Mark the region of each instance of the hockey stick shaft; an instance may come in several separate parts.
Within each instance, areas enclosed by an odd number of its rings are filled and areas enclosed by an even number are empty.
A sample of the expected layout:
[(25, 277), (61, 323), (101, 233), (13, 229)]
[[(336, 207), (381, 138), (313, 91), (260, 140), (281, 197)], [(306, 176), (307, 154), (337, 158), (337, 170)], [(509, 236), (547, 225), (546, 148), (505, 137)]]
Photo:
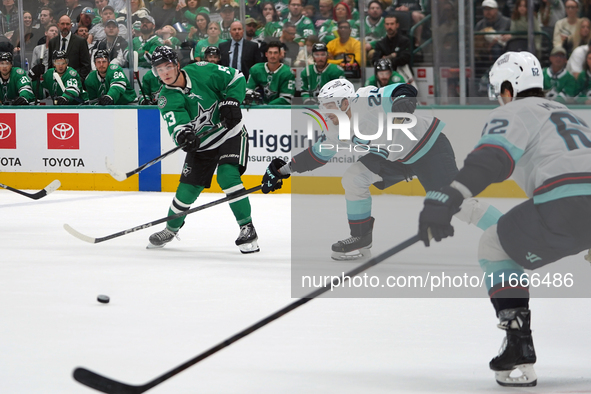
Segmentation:
[[(142, 393), (150, 389), (163, 382), (241, 339), (301, 306), (325, 293), (341, 284), (340, 277), (333, 279), (330, 285), (325, 286), (314, 291), (239, 332), (215, 346), (180, 365), (168, 372), (143, 385), (137, 386), (130, 385), (118, 382), (95, 373), (84, 368), (76, 368), (73, 375), (75, 380), (87, 386), (106, 393)], [(381, 254), (373, 258), (343, 275), (343, 277), (349, 280), (353, 277), (411, 246), (421, 239), (416, 235)]]
[(180, 212), (176, 214), (147, 223), (103, 237), (97, 238), (93, 238), (80, 233), (67, 224), (64, 225), (65, 230), (74, 236), (84, 241), (91, 243), (99, 243), (148, 228), (158, 224), (163, 223), (178, 218), (230, 201), (261, 190), (262, 186), (260, 185), (253, 188), (247, 189), (234, 193), (223, 198), (188, 210), (184, 212)]
[(5, 185), (0, 183), (0, 187), (5, 189), (22, 195), (35, 200), (42, 198), (56, 190), (61, 186), (60, 180), (55, 180), (43, 189), (35, 193), (27, 193), (21, 190)]

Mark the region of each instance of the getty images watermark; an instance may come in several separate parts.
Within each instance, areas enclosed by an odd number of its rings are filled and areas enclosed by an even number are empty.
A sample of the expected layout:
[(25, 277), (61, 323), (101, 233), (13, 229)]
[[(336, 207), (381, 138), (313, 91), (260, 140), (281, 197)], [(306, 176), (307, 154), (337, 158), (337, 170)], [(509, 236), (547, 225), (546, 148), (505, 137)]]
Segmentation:
[[(358, 140), (353, 145), (343, 146), (327, 142), (323, 142), (319, 144), (319, 150), (343, 151), (363, 153), (369, 151), (370, 149), (379, 151), (384, 150), (391, 153), (402, 152), (404, 148), (403, 145), (395, 143), (363, 143), (365, 142), (383, 140), (384, 128), (386, 133), (385, 140), (389, 142), (393, 141), (393, 132), (398, 129), (411, 140), (415, 141), (419, 140), (408, 130), (417, 125), (417, 119), (415, 115), (401, 112), (387, 113), (380, 112), (376, 114), (377, 118), (377, 122), (372, 122), (373, 124), (377, 123), (377, 131), (372, 134), (365, 134), (361, 132), (359, 126), (361, 115), (352, 111), (353, 133)], [(330, 109), (324, 108), (320, 111), (328, 116), (333, 115), (338, 119), (338, 140), (344, 142), (352, 139), (351, 132), (351, 120), (346, 113), (338, 109)], [(312, 122), (308, 121), (308, 138), (313, 140)], [(406, 119), (411, 120), (406, 123), (402, 123)], [(384, 116), (386, 116), (386, 121), (384, 125)]]

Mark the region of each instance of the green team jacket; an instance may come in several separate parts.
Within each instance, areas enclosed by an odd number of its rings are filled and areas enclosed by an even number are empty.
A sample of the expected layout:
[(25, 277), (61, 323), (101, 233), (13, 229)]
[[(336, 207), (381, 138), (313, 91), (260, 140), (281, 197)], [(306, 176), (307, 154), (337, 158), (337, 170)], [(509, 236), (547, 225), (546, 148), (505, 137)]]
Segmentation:
[(2, 103), (6, 103), (15, 99), (20, 96), (24, 97), (30, 102), (35, 101), (35, 96), (33, 92), (31, 81), (23, 69), (16, 67), (12, 67), (8, 80), (4, 80), (0, 77), (1, 89), (1, 95), (0, 100)]
[(143, 76), (142, 81), (142, 88), (143, 88), (140, 92), (140, 96), (147, 96), (152, 102), (156, 102), (158, 94), (162, 86), (162, 83), (160, 79), (154, 75), (154, 73), (150, 70)]
[(155, 35), (144, 41), (141, 37), (137, 37), (133, 38), (133, 50), (138, 53), (138, 67), (151, 68), (151, 56), (155, 48), (163, 45), (162, 39), (156, 35)]
[(124, 105), (136, 100), (137, 96), (133, 87), (130, 83), (123, 70), (119, 65), (111, 64), (107, 69), (106, 75), (104, 79), (99, 75), (97, 70), (94, 70), (90, 73), (85, 81), (85, 86), (87, 90), (89, 100), (94, 100), (99, 98), (104, 95), (110, 96), (113, 100), (115, 105)]
[[(67, 98), (71, 104), (80, 104), (82, 102), (87, 101), (87, 94), (83, 89), (81, 79), (76, 70), (68, 66), (65, 72), (61, 77), (56, 73), (54, 67), (47, 70), (43, 76), (43, 81), (41, 85), (43, 89), (43, 93), (41, 99), (48, 96), (54, 98), (58, 96), (63, 96)], [(60, 78), (65, 89), (65, 91), (63, 90), (55, 78)], [(34, 87), (35, 91), (37, 91), (35, 82)]]
[[(307, 17), (302, 14), (299, 20), (295, 23), (296, 31), (296, 35), (294, 41), (298, 43), (304, 42), (308, 36), (316, 34), (316, 30), (312, 21)], [(284, 23), (289, 21), (289, 15), (283, 22)]]
[(281, 64), (275, 72), (271, 72), (268, 68), (266, 63), (256, 63), (250, 70), (249, 78), (247, 84), (247, 88), (254, 90), (258, 87), (263, 88), (263, 103), (274, 105), (290, 105), (295, 92), (295, 77), (286, 65)]
[(185, 89), (163, 85), (158, 97), (158, 107), (163, 118), (167, 124), (168, 132), (176, 143), (177, 134), (189, 124), (196, 133), (202, 133), (200, 137), (201, 142), (200, 151), (213, 149), (218, 147), (226, 141), (241, 132), (242, 126), (237, 126), (230, 130), (218, 127), (220, 120), (218, 106), (219, 102), (227, 98), (233, 98), (241, 102), (245, 99), (245, 82), (243, 74), (237, 70), (208, 62), (197, 62), (186, 66), (180, 71), (184, 73), (187, 83)]
[[(393, 71), (391, 76), (388, 82), (385, 86), (399, 83), (405, 83), (405, 80), (403, 76), (395, 71)], [(372, 75), (368, 80), (365, 85), (366, 86), (384, 87), (379, 84), (379, 83), (375, 75)]]
[[(318, 72), (316, 65), (309, 65), (301, 72), (302, 86), (302, 97), (317, 97), (321, 88), (328, 82), (335, 79), (344, 78), (344, 70), (339, 66), (334, 64), (328, 63), (326, 68), (322, 72)], [(311, 91), (312, 96), (309, 95)]]
[(565, 103), (565, 99), (573, 97), (577, 94), (577, 86), (575, 78), (565, 68), (557, 74), (553, 74), (551, 68), (550, 67), (543, 69), (543, 88), (546, 92), (546, 97)]

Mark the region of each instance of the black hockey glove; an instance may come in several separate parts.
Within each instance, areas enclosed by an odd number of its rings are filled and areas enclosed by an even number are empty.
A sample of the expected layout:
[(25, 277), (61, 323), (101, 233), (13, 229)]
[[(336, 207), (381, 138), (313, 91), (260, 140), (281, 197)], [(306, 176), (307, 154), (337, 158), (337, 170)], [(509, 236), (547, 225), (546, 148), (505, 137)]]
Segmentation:
[(152, 105), (153, 103), (151, 99), (146, 97), (144, 97), (139, 101), (139, 105)]
[(30, 80), (36, 81), (40, 80), (41, 76), (44, 74), (45, 70), (45, 66), (43, 64), (39, 64), (34, 66), (30, 71), (29, 69), (28, 76), (32, 79)]
[(67, 105), (69, 104), (69, 100), (66, 97), (62, 96), (59, 96), (54, 99), (55, 105)]
[(459, 211), (464, 198), (458, 190), (450, 186), (446, 186), (437, 191), (429, 191), (425, 197), (423, 210), (420, 214), (419, 221), (419, 234), (420, 240), (424, 242), (425, 246), (429, 246), (431, 237), (438, 242), (444, 238), (454, 236), (454, 229), (451, 223), (452, 216)]
[(28, 105), (29, 103), (29, 101), (25, 98), (21, 96), (18, 96), (12, 103), (12, 105), (17, 106), (21, 106)]
[(286, 162), (278, 158), (274, 158), (267, 168), (262, 180), (262, 192), (265, 194), (272, 192), (276, 190), (281, 189), (283, 181), (282, 180), (290, 177), (290, 174), (284, 175), (279, 172), (279, 169), (286, 165)]
[(262, 104), (262, 97), (260, 93), (256, 91), (251, 89), (247, 89), (246, 92), (244, 102), (245, 105), (251, 105)]
[(187, 125), (188, 127), (178, 133), (176, 137), (176, 142), (178, 146), (184, 145), (182, 150), (188, 153), (190, 152), (194, 152), (198, 150), (200, 146), (200, 140), (195, 134), (191, 126)]
[(114, 103), (114, 101), (112, 97), (108, 95), (104, 95), (100, 97), (98, 101), (98, 104), (102, 106), (113, 105)]
[(240, 104), (237, 99), (232, 98), (228, 98), (219, 104), (219, 111), (221, 124), (227, 129), (232, 129), (239, 124), (242, 119), (242, 113), (240, 108)]
[(416, 110), (418, 90), (409, 84), (401, 84), (393, 90), (391, 95), (392, 101), (391, 112), (403, 112), (413, 114)]

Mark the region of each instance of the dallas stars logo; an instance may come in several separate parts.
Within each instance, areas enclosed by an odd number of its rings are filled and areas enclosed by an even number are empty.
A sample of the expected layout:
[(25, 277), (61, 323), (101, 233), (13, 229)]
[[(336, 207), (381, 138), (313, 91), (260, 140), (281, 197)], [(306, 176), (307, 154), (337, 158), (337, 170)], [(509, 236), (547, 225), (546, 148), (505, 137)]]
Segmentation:
[(215, 126), (212, 120), (216, 105), (215, 101), (211, 107), (205, 110), (201, 105), (201, 103), (198, 103), (198, 114), (192, 121), (194, 132), (198, 132), (204, 127), (211, 126)]

